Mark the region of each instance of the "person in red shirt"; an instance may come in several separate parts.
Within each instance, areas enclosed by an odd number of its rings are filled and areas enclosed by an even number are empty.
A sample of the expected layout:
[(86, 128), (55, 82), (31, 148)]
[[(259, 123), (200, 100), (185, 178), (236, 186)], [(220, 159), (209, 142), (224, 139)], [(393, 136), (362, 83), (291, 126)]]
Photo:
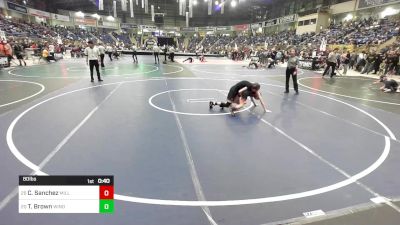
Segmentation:
[(8, 61), (8, 66), (10, 66), (11, 61), (13, 58), (13, 50), (10, 44), (8, 43), (6, 42), (8, 41), (3, 41), (4, 46), (4, 50), (6, 57), (7, 55)]

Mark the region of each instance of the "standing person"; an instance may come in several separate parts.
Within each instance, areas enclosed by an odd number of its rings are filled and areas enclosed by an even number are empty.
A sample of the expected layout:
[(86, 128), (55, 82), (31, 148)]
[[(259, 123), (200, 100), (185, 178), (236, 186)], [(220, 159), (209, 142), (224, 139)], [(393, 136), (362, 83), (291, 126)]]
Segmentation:
[(51, 42), (48, 47), (49, 51), (49, 53), (52, 59), (54, 59), (54, 61), (57, 61), (55, 57), (55, 47)]
[(155, 64), (159, 64), (159, 55), (160, 49), (156, 43), (153, 47), (153, 51), (155, 62)]
[(379, 72), (381, 63), (382, 63), (382, 54), (380, 53), (376, 55), (376, 59), (373, 66), (374, 73), (372, 74), (377, 74)]
[(138, 63), (137, 52), (137, 48), (134, 43), (131, 48), (133, 52), (132, 53), (133, 62), (136, 63)]
[(113, 47), (109, 44), (107, 44), (106, 49), (106, 53), (108, 54), (110, 61), (114, 61), (112, 59), (113, 50)]
[(365, 59), (366, 59), (366, 65), (364, 67), (363, 72), (362, 70), (361, 74), (369, 74), (369, 72), (371, 72), (374, 68), (374, 64), (376, 60), (376, 54), (373, 50), (373, 52), (368, 53)]
[(101, 67), (103, 68), (105, 67), (104, 63), (105, 51), (105, 47), (101, 44), (103, 43), (99, 43), (98, 48), (100, 56), (101, 63)]
[(164, 62), (162, 63), (166, 64), (167, 62), (167, 56), (168, 50), (168, 46), (164, 45), (163, 50), (162, 48), (164, 55)]
[(8, 61), (8, 66), (11, 66), (11, 61), (13, 58), (13, 50), (10, 44), (11, 43), (9, 43), (6, 41), (2, 42), (4, 43), (4, 51)]
[(42, 52), (42, 58), (45, 59), (49, 64), (50, 62), (50, 58), (49, 53), (47, 47), (45, 47)]
[(294, 89), (297, 96), (299, 93), (297, 79), (297, 70), (299, 63), (299, 59), (296, 55), (296, 51), (295, 49), (291, 49), (289, 52), (289, 56), (287, 64), (286, 77), (286, 89), (284, 93), (289, 93), (289, 80), (291, 75), (293, 80)]
[(174, 62), (174, 55), (175, 53), (174, 52), (175, 50), (173, 46), (172, 45), (169, 49), (170, 54), (170, 58), (171, 62)]
[(343, 69), (344, 67), (343, 75), (346, 75), (348, 70), (351, 58), (350, 51), (348, 51), (343, 54), (342, 55), (342, 59)]
[(350, 60), (349, 69), (354, 69), (354, 66), (356, 63), (358, 55), (353, 51), (351, 54)]
[(100, 54), (98, 48), (94, 47), (93, 41), (88, 41), (88, 45), (89, 45), (85, 50), (84, 52), (86, 56), (86, 60), (88, 65), (89, 65), (90, 69), (91, 82), (94, 82), (93, 73), (93, 67), (97, 68), (96, 69), (97, 77), (99, 82), (103, 81), (100, 76), (99, 67), (99, 62), (98, 64)]
[(24, 53), (23, 52), (23, 46), (17, 42), (16, 42), (14, 46), (14, 52), (19, 62), (19, 66), (22, 66), (22, 62), (24, 62), (24, 64), (26, 67), (26, 63), (23, 57)]
[(322, 76), (323, 77), (327, 74), (330, 68), (332, 69), (330, 77), (332, 78), (335, 74), (335, 70), (337, 62), (337, 54), (338, 48), (336, 48), (331, 52), (329, 54), (327, 60), (327, 65), (325, 70)]

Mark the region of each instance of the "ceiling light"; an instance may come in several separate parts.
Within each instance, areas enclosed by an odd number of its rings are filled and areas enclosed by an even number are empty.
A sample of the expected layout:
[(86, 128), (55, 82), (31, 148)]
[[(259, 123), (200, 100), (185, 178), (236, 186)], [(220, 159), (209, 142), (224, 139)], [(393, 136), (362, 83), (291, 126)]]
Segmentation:
[(237, 3), (235, 0), (233, 0), (232, 2), (231, 0), (231, 5), (232, 7), (236, 7)]
[(217, 1), (215, 1), (215, 5), (219, 5), (219, 2)]

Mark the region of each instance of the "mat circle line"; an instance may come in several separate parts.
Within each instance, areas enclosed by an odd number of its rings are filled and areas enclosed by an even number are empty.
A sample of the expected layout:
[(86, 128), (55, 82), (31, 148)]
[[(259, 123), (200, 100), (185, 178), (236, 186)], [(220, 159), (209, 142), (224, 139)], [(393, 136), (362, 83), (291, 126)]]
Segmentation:
[[(370, 99), (361, 98), (352, 96), (344, 95), (332, 92), (325, 91), (318, 89), (310, 87), (300, 82), (303, 80), (308, 79), (323, 79), (320, 77), (303, 77), (298, 80), (298, 84), (301, 86), (314, 91), (322, 92), (322, 93), (334, 95), (347, 98), (359, 100), (372, 102), (379, 103), (383, 104), (396, 105), (400, 106), (400, 103), (396, 103), (383, 101)], [(344, 79), (346, 78), (342, 78), (340, 79)], [(331, 78), (334, 79), (336, 78)], [(354, 79), (353, 77), (352, 79)]]
[[(269, 197), (248, 199), (234, 200), (204, 201), (169, 200), (145, 198), (117, 194), (113, 195), (116, 200), (138, 203), (158, 205), (177, 206), (193, 206), (197, 207), (202, 206), (229, 206), (248, 205), (266, 203), (285, 201), (318, 195), (342, 188), (356, 182), (360, 179), (367, 176), (378, 168), (386, 159), (390, 152), (391, 143), (390, 139), (397, 140), (393, 133), (383, 122), (364, 110), (338, 99), (304, 90), (303, 93), (307, 93), (312, 95), (316, 95), (348, 106), (366, 115), (375, 121), (384, 128), (388, 135), (384, 137), (385, 141), (385, 146), (383, 152), (375, 162), (367, 168), (360, 172), (342, 181), (323, 187), (307, 191), (296, 193)], [(240, 80), (203, 78), (167, 78), (164, 78), (137, 80), (111, 83), (98, 85), (79, 89), (59, 94), (42, 101), (30, 107), (17, 116), (11, 123), (7, 131), (6, 138), (8, 147), (13, 155), (23, 164), (34, 171), (38, 175), (49, 175), (41, 170), (41, 168), (26, 158), (18, 149), (15, 145), (13, 138), (13, 132), (16, 125), (23, 116), (35, 108), (45, 103), (63, 96), (81, 91), (103, 86), (139, 82), (175, 80), (199, 80), (238, 81)], [(283, 86), (279, 85), (260, 83), (265, 86), (283, 88)]]
[[(9, 71), (8, 72), (10, 75), (18, 77), (31, 78), (53, 79), (80, 79), (86, 77), (88, 76), (70, 76), (62, 77), (48, 76), (44, 77), (38, 76), (28, 76), (15, 73), (16, 70), (18, 70), (17, 68)], [(158, 67), (153, 65), (142, 64), (140, 65), (152, 67), (153, 69), (153, 70), (142, 72), (131, 73), (114, 75), (104, 75), (107, 77), (128, 77), (133, 75), (142, 74), (146, 74), (155, 72), (159, 70), (159, 68)]]
[[(274, 75), (256, 74), (232, 74), (216, 72), (208, 71), (197, 69), (198, 65), (194, 65), (196, 66), (193, 66), (189, 69), (198, 72), (205, 73), (221, 75), (225, 75), (242, 76), (262, 76), (267, 78), (270, 77), (284, 77), (284, 76), (283, 72), (282, 75)], [(304, 74), (304, 70), (299, 69), (300, 73), (297, 75), (301, 75)]]
[(28, 81), (16, 80), (0, 80), (0, 82), (10, 82), (23, 83), (27, 83), (36, 85), (40, 87), (40, 90), (35, 93), (31, 95), (14, 101), (3, 104), (0, 105), (0, 108), (14, 104), (21, 102), (34, 97), (40, 94), (45, 90), (45, 86), (42, 84), (35, 82)]
[[(213, 114), (197, 113), (187, 113), (178, 111), (168, 110), (158, 106), (157, 105), (153, 103), (153, 99), (161, 95), (173, 92), (186, 91), (210, 91), (225, 92), (224, 90), (214, 89), (177, 89), (175, 90), (169, 90), (162, 92), (158, 93), (154, 95), (149, 98), (148, 102), (152, 107), (161, 111), (162, 111), (175, 114), (191, 116), (219, 116), (228, 115), (232, 114), (230, 112), (218, 113)], [(250, 109), (253, 105), (252, 101), (251, 104), (248, 106), (236, 112), (236, 113), (240, 113)]]

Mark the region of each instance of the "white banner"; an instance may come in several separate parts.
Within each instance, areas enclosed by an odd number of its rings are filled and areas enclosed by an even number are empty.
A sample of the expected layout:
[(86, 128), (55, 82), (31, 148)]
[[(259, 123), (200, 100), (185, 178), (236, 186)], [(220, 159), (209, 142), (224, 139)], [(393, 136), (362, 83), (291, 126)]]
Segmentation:
[(70, 21), (70, 17), (68, 16), (56, 14), (51, 14), (51, 19), (62, 21), (68, 22)]
[(99, 10), (104, 10), (104, 4), (103, 0), (99, 0), (99, 4), (98, 8), (99, 6)]
[(144, 0), (142, 0), (141, 2), (142, 10), (144, 7)]
[(118, 27), (118, 23), (115, 22), (103, 21), (102, 25), (105, 27), (110, 27), (117, 28)]
[(210, 0), (208, 2), (208, 15), (211, 15), (212, 13), (212, 1)]
[(145, 13), (148, 14), (149, 13), (148, 0), (145, 0)]
[[(130, 15), (133, 19), (134, 15), (133, 4), (133, 0), (130, 0)], [(136, 0), (136, 4), (137, 4), (137, 0)]]
[(189, 27), (189, 12), (186, 12), (186, 27)]
[(151, 5), (151, 21), (155, 22), (154, 21), (154, 5)]
[(225, 2), (224, 1), (226, 0), (221, 0), (221, 14), (224, 14)]
[(118, 17), (117, 16), (117, 13), (116, 6), (117, 8), (116, 4), (116, 0), (114, 0), (113, 3), (113, 10), (114, 18)]
[(193, 16), (193, 0), (189, 0), (189, 17), (192, 18)]
[(140, 4), (139, 3), (138, 4), (139, 0), (136, 0), (136, 5)]
[(50, 18), (51, 16), (49, 12), (47, 12), (43, 11), (30, 8), (28, 8), (28, 14), (35, 16), (41, 17), (44, 18)]
[(127, 0), (121, 0), (121, 7), (122, 11), (127, 11)]
[(179, 6), (179, 15), (181, 15), (182, 17), (183, 13), (182, 14), (183, 10), (183, 0), (179, 0), (179, 4), (178, 2)]

